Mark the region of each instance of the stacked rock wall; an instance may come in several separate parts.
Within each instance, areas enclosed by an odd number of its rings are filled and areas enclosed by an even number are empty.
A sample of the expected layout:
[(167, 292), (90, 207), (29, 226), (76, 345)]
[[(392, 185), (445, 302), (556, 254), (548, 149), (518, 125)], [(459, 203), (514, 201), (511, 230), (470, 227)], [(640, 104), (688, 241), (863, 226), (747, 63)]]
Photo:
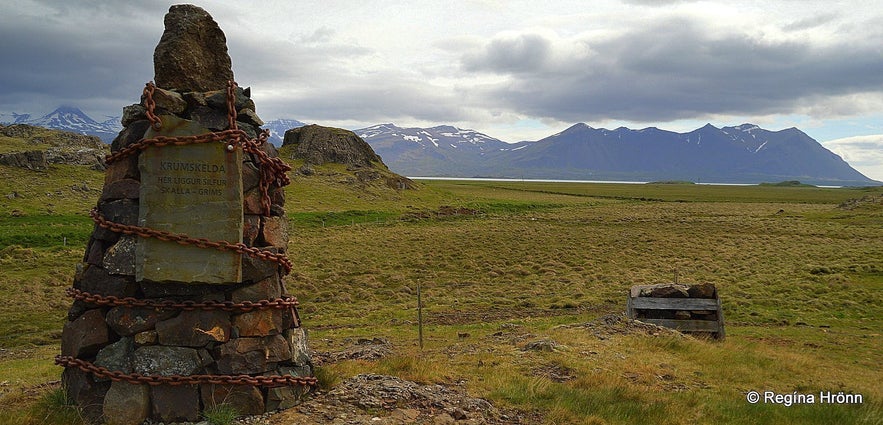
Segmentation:
[[(289, 375), (306, 377), (312, 375), (304, 331), (300, 329), (295, 309), (273, 308), (247, 311), (160, 309), (153, 307), (127, 306), (100, 306), (78, 298), (71, 307), (63, 333), (62, 355), (84, 360), (112, 371), (150, 375), (189, 375), (208, 374), (231, 375)], [(135, 250), (139, 236), (121, 234), (96, 225), (73, 284), (77, 290), (106, 297), (131, 297), (141, 301), (185, 303), (210, 301), (238, 303), (280, 299), (284, 294), (282, 268), (273, 261), (242, 255), (242, 281), (223, 285), (178, 284), (165, 282), (135, 281)], [(255, 414), (290, 406), (299, 400), (303, 388), (291, 387), (262, 388), (249, 385), (141, 385), (94, 376), (78, 368), (68, 367), (64, 373), (64, 384), (71, 398), (84, 408), (89, 418), (149, 417), (161, 421), (197, 420), (201, 410), (221, 402), (233, 405), (240, 414)], [(259, 186), (260, 175), (257, 158), (246, 153), (243, 157), (244, 220), (243, 243), (249, 247), (258, 247), (283, 254), (289, 243), (282, 188), (270, 187), (270, 216), (263, 215)], [(140, 176), (136, 154), (109, 163), (104, 188), (96, 210), (107, 220), (125, 225), (138, 225)], [(226, 117), (226, 103), (205, 100), (224, 96), (223, 92), (185, 93), (156, 89), (156, 112), (193, 120), (216, 131), (221, 129), (212, 120), (215, 115)], [(113, 143), (111, 152), (117, 152), (142, 139), (150, 125), (143, 104), (126, 107), (128, 112), (125, 127)], [(257, 122), (253, 104), (242, 89), (237, 89), (239, 116), (247, 119), (237, 125), (248, 133), (256, 133)], [(270, 157), (277, 156), (273, 145), (266, 143), (261, 146)]]
[[(142, 141), (150, 128), (152, 114), (218, 132), (229, 128), (228, 90), (197, 90), (164, 87), (145, 93), (140, 104), (124, 107), (122, 122), (124, 128), (112, 143), (104, 187), (93, 216), (97, 222), (69, 293), (75, 298), (62, 333), (62, 353), (58, 362), (66, 367), (61, 379), (70, 399), (80, 406), (87, 421), (117, 424), (140, 424), (147, 419), (163, 422), (199, 421), (201, 412), (221, 403), (231, 406), (241, 415), (258, 414), (296, 405), (315, 382), (304, 330), (300, 326), (293, 300), (285, 294), (283, 279), (286, 268), (266, 256), (241, 254), (241, 280), (211, 284), (155, 281), (137, 277), (138, 247), (149, 235), (119, 230), (138, 227), (143, 185), (138, 157), (150, 149), (171, 149), (175, 147), (150, 146), (116, 158), (112, 156)], [(266, 158), (277, 158), (277, 152), (270, 143), (258, 143), (263, 155), (242, 151), (242, 243), (247, 248), (258, 248), (264, 253), (285, 254), (289, 240), (283, 188), (271, 184), (266, 194), (260, 189)], [(234, 87), (236, 126), (252, 139), (256, 138), (262, 124), (248, 90)], [(173, 6), (171, 11), (190, 19), (209, 15), (194, 6)], [(229, 148), (242, 149), (234, 143)]]

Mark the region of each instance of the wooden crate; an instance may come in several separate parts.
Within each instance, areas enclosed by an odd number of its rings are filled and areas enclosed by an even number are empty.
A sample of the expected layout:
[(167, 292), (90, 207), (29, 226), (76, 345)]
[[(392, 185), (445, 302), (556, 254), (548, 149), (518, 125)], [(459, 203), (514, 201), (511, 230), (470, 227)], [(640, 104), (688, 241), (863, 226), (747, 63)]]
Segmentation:
[[(627, 315), (631, 319), (666, 327), (689, 333), (709, 333), (716, 339), (722, 340), (725, 338), (724, 319), (719, 298), (715, 292), (715, 299), (701, 298), (659, 298), (635, 296), (635, 291), (630, 291), (627, 307)], [(712, 316), (715, 320), (702, 320), (667, 318), (649, 318), (645, 315), (657, 315), (662, 311), (669, 311), (673, 317), (677, 311), (705, 311), (716, 312)]]

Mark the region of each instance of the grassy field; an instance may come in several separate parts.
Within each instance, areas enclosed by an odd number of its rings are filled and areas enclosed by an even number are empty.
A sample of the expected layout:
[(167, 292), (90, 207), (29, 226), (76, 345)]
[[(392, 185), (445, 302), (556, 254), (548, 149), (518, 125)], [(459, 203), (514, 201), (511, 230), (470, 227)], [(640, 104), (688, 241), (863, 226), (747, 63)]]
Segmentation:
[[(883, 307), (883, 189), (826, 189), (809, 187), (597, 184), (509, 182), (421, 181), (417, 191), (396, 191), (373, 186), (343, 185), (345, 170), (333, 170), (312, 178), (296, 177), (287, 191), (287, 211), (293, 227), (289, 255), (295, 266), (285, 285), (301, 300), (301, 316), (316, 351), (334, 351), (356, 337), (382, 337), (392, 342), (396, 354), (377, 361), (346, 361), (322, 367), (323, 377), (344, 377), (361, 372), (386, 373), (421, 382), (465, 382), (469, 392), (505, 407), (535, 412), (548, 424), (708, 423), (763, 424), (883, 423), (882, 351)], [(33, 174), (25, 188), (0, 182), (0, 196), (16, 190), (19, 197), (0, 197), (0, 294), (6, 301), (0, 308), (0, 411), (0, 423), (78, 423), (54, 390), (61, 370), (51, 364), (69, 302), (64, 295), (91, 229), (86, 213), (99, 194), (71, 189), (71, 183)], [(681, 282), (713, 282), (719, 289), (727, 322), (725, 342), (618, 330), (600, 325), (598, 317), (624, 312), (627, 289), (632, 285), (672, 281), (676, 272)], [(748, 404), (746, 392), (816, 394), (815, 405)], [(818, 404), (819, 391), (862, 394), (863, 404)], [(417, 347), (416, 286), (422, 289), (425, 322), (423, 351)], [(559, 347), (549, 352), (523, 351), (525, 344), (547, 338)], [(99, 172), (73, 176), (91, 188), (101, 187)], [(840, 207), (846, 200), (876, 199)]]

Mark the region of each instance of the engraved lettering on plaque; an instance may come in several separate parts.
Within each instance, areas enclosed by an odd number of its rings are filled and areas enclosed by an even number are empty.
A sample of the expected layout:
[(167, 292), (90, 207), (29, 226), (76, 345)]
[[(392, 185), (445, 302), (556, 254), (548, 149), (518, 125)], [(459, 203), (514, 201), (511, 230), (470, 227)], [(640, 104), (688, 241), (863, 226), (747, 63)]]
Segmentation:
[[(243, 229), (242, 156), (240, 149), (229, 152), (224, 142), (149, 147), (140, 153), (139, 168), (141, 175), (141, 186), (138, 225), (158, 230), (185, 234), (192, 238), (204, 238), (214, 241), (241, 242)], [(202, 248), (154, 238), (139, 238), (136, 248), (136, 281), (189, 283), (232, 284), (241, 282), (241, 254), (212, 248)], [(160, 136), (181, 136), (205, 134), (208, 130), (191, 121), (171, 116), (160, 116), (163, 124), (161, 131), (148, 130), (145, 139)]]

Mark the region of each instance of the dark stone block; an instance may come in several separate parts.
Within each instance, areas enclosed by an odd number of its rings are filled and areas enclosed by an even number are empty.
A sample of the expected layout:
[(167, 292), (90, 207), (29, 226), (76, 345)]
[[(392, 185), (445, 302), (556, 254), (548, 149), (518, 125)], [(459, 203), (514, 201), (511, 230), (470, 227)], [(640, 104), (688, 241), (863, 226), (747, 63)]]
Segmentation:
[(65, 368), (62, 374), (62, 385), (67, 395), (68, 399), (74, 402), (79, 406), (82, 417), (88, 423), (101, 423), (103, 416), (103, 400), (111, 385), (111, 382), (96, 382), (91, 375), (76, 368)]
[(120, 199), (115, 201), (105, 202), (99, 202), (99, 210), (104, 217), (109, 221), (126, 225), (138, 225), (138, 220), (139, 204), (137, 200), (129, 199)]
[(121, 123), (123, 127), (128, 127), (134, 122), (141, 120), (147, 120), (146, 109), (143, 105), (139, 104), (134, 104), (123, 107), (121, 119)]
[(158, 87), (177, 90), (183, 92), (191, 91), (202, 92), (225, 89), (228, 80), (234, 80), (230, 57), (227, 51), (225, 35), (214, 20), (204, 9), (191, 5), (173, 5), (164, 18), (164, 32), (154, 52), (154, 79)]
[(202, 347), (211, 342), (224, 342), (230, 339), (231, 326), (229, 313), (219, 310), (204, 311), (200, 310), (183, 311), (176, 317), (156, 323), (156, 328), (160, 345), (175, 346)]
[(200, 387), (201, 396), (205, 410), (221, 404), (228, 405), (234, 408), (241, 415), (259, 415), (264, 413), (265, 409), (265, 405), (262, 393), (258, 388), (252, 386), (203, 384)]
[(274, 274), (266, 279), (251, 284), (247, 284), (236, 289), (231, 294), (231, 301), (235, 302), (250, 301), (258, 301), (266, 299), (273, 299), (281, 297), (282, 291), (282, 285), (278, 274)]
[(237, 119), (252, 126), (259, 127), (264, 125), (264, 123), (255, 112), (253, 109), (246, 109), (244, 108), (237, 111)]
[(227, 343), (220, 345), (216, 348), (215, 358), (218, 370), (221, 374), (253, 374), (266, 372), (274, 368), (276, 363), (290, 359), (291, 353), (290, 347), (285, 339), (280, 335), (261, 338), (240, 338), (232, 339)]
[[(227, 90), (219, 90), (205, 93), (207, 103), (209, 107), (226, 111), (227, 109)], [(235, 101), (234, 106), (236, 110), (246, 109), (255, 110), (255, 105), (252, 99), (246, 94), (245, 89), (237, 86), (234, 91)]]
[(271, 186), (269, 193), (270, 197), (271, 204), (276, 207), (280, 208), (283, 212), (272, 213), (272, 215), (284, 215), (284, 208), (282, 208), (285, 203), (285, 191), (281, 188), (275, 188)]
[(84, 271), (82, 280), (74, 282), (74, 287), (90, 293), (108, 296), (127, 297), (134, 296), (138, 288), (133, 276), (112, 275), (102, 268), (94, 265), (87, 265)]
[(137, 385), (122, 381), (117, 382), (113, 382), (104, 399), (103, 406), (104, 415), (107, 425), (138, 425), (143, 423), (148, 417), (150, 413), (150, 387), (146, 384)]
[(139, 120), (131, 123), (123, 129), (111, 143), (111, 152), (117, 152), (139, 141), (144, 138), (144, 135), (150, 126), (150, 122), (146, 120)]
[(255, 139), (258, 137), (259, 131), (256, 127), (246, 122), (241, 121), (237, 121), (237, 127), (244, 132), (248, 139)]
[(259, 189), (260, 188), (255, 187), (255, 188), (244, 193), (243, 205), (244, 207), (244, 214), (261, 215), (264, 213), (262, 203), (263, 198)]
[[(108, 245), (112, 245), (118, 241), (121, 234), (110, 230), (100, 226), (96, 224), (93, 229), (92, 238), (105, 242)], [(102, 255), (103, 258), (103, 252)]]
[(88, 311), (91, 307), (84, 302), (79, 300), (75, 300), (72, 305), (69, 309), (67, 318), (69, 322), (75, 320), (86, 311)]
[(165, 376), (176, 375), (192, 375), (198, 373), (205, 365), (205, 359), (201, 357), (196, 349), (183, 347), (170, 347), (158, 346), (144, 346), (136, 349), (133, 356), (132, 364), (134, 372), (146, 375), (161, 375)]
[[(132, 373), (132, 355), (134, 351), (134, 342), (132, 338), (124, 337), (118, 341), (105, 347), (98, 352), (94, 364), (98, 366), (106, 368), (111, 371), (117, 371), (127, 374)], [(95, 378), (98, 380), (109, 380), (109, 378)]]
[(243, 187), (243, 191), (246, 192), (250, 191), (258, 187), (260, 181), (261, 175), (259, 168), (254, 163), (250, 161), (243, 162), (243, 172), (242, 177)]
[(103, 347), (107, 345), (110, 341), (110, 334), (104, 319), (104, 315), (100, 309), (93, 309), (87, 311), (78, 317), (73, 321), (67, 322), (64, 326), (62, 334), (62, 355), (80, 358), (92, 357)]
[(716, 288), (714, 284), (708, 283), (704, 283), (700, 284), (692, 285), (687, 290), (690, 298), (694, 298), (713, 299), (716, 297)]
[(248, 214), (249, 215), (244, 215), (243, 230), (243, 238), (242, 236), (243, 243), (250, 247), (255, 245), (254, 244), (261, 232), (261, 216)]
[(110, 309), (106, 316), (106, 321), (113, 331), (122, 336), (129, 336), (146, 331), (154, 329), (157, 322), (169, 319), (176, 315), (179, 312), (175, 310), (162, 310), (151, 308), (145, 308), (118, 306)]
[(132, 179), (140, 181), (140, 172), (138, 169), (138, 164), (137, 155), (132, 155), (119, 159), (107, 165), (105, 172), (105, 185), (125, 179)]
[[(153, 93), (153, 99), (157, 109), (156, 114), (160, 116), (160, 110), (175, 115), (180, 115), (185, 111), (187, 104), (182, 95), (174, 91), (168, 90), (158, 87), (156, 87)], [(143, 95), (142, 97), (142, 105), (144, 102)]]
[(262, 246), (269, 246), (283, 249), (287, 248), (289, 241), (289, 231), (288, 220), (284, 217), (262, 217), (261, 235), (262, 237), (260, 240)]
[(122, 199), (138, 199), (140, 195), (140, 182), (136, 179), (125, 178), (105, 184), (101, 197), (99, 202), (104, 202)]
[(191, 110), (190, 119), (197, 122), (202, 126), (213, 131), (218, 131), (226, 129), (229, 125), (229, 120), (227, 116), (226, 109), (222, 110), (214, 109), (210, 107), (202, 106), (197, 106)]
[(104, 255), (105, 253), (104, 244), (99, 240), (92, 238), (89, 243), (87, 247), (86, 254), (84, 261), (88, 264), (95, 266), (101, 266), (103, 263)]
[(277, 309), (269, 309), (265, 310), (255, 310), (237, 315), (233, 317), (233, 328), (237, 335), (241, 337), (259, 337), (279, 334), (282, 332), (283, 320), (283, 315), (281, 310)]
[[(259, 258), (253, 257), (249, 255), (242, 255), (242, 281), (248, 283), (261, 281), (270, 278), (278, 273), (279, 266), (276, 262)], [(274, 248), (270, 248), (266, 250), (276, 253), (279, 251)]]
[(131, 235), (123, 235), (118, 241), (106, 250), (101, 263), (102, 267), (109, 273), (113, 275), (119, 275), (134, 276), (135, 272), (135, 255), (136, 237)]
[(199, 412), (200, 399), (198, 386), (194, 385), (182, 385), (178, 386), (162, 385), (152, 387), (153, 413), (154, 419), (165, 422), (197, 421), (200, 417)]
[(293, 387), (280, 387), (270, 388), (267, 390), (266, 411), (271, 412), (278, 410), (288, 409), (301, 403), (307, 393), (307, 387), (295, 386)]
[[(187, 110), (191, 111), (195, 108), (201, 106), (207, 106), (207, 103), (205, 93), (201, 92), (187, 92), (183, 94), (183, 99), (187, 102), (188, 106)], [(190, 117), (189, 112), (185, 112), (184, 117), (188, 118)]]

